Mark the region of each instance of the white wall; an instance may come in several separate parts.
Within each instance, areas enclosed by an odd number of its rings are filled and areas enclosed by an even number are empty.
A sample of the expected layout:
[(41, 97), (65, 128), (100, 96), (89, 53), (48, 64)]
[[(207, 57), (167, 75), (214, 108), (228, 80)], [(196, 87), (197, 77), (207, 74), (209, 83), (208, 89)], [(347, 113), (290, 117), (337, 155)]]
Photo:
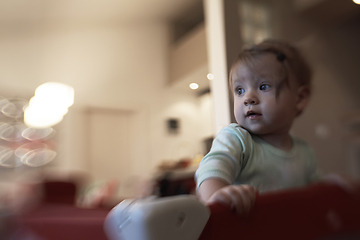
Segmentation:
[[(51, 28), (42, 30), (38, 29), (29, 33), (8, 33), (0, 36), (1, 64), (2, 75), (0, 79), (2, 83), (22, 89), (31, 90), (38, 85), (47, 81), (61, 81), (72, 85), (76, 92), (76, 101), (74, 106), (95, 105), (107, 105), (111, 101), (115, 106), (119, 105), (119, 100), (131, 98), (130, 102), (135, 104), (144, 102), (144, 98), (153, 97), (153, 91), (160, 91), (159, 87), (163, 87), (166, 80), (167, 66), (167, 29), (165, 25), (154, 23), (127, 26), (106, 25), (94, 26), (55, 26)], [(138, 98), (134, 98), (131, 90), (137, 88), (141, 94)]]
[(224, 1), (222, 0), (204, 0), (205, 23), (207, 44), (209, 63), (209, 71), (214, 75), (214, 79), (211, 82), (211, 89), (214, 101), (214, 127), (216, 134), (224, 127), (231, 123), (231, 116), (232, 108), (230, 110), (228, 84), (228, 76), (226, 56), (226, 47), (225, 36)]
[[(57, 126), (58, 156), (53, 165), (62, 168), (88, 170), (87, 113), (89, 107), (124, 110), (130, 110), (133, 114), (131, 147), (134, 175), (146, 178), (150, 177), (157, 165), (165, 160), (176, 161), (183, 157), (193, 157), (202, 151), (201, 141), (205, 135), (211, 135), (209, 128), (202, 125), (203, 118), (209, 118), (210, 107), (194, 94), (186, 94), (168, 86), (169, 34), (166, 24), (151, 22), (145, 24), (119, 25), (114, 23), (107, 25), (76, 24), (68, 25), (59, 23), (48, 27), (35, 27), (27, 31), (10, 30), (0, 35), (0, 94), (6, 97), (21, 96), (27, 99), (33, 96), (35, 88), (42, 83), (50, 81), (59, 81), (73, 86), (75, 90), (75, 104), (71, 107), (63, 122)], [(179, 135), (169, 135), (166, 131), (166, 122), (167, 118), (179, 118), (181, 127)], [(107, 165), (112, 165), (110, 160)]]

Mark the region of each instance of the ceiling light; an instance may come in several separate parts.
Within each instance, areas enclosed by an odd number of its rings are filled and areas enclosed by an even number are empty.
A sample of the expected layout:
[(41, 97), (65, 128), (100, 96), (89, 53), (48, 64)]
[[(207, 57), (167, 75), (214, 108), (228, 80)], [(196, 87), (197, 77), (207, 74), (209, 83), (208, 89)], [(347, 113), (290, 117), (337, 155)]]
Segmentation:
[(25, 109), (24, 114), (24, 122), (28, 127), (35, 128), (47, 128), (55, 125), (59, 123), (63, 120), (63, 114), (56, 111), (49, 112), (47, 111), (42, 110), (44, 109), (33, 108), (29, 106)]
[(352, 1), (356, 4), (360, 4), (360, 0), (354, 0)]
[(37, 99), (41, 99), (43, 101), (50, 101), (53, 103), (57, 103), (62, 105), (67, 108), (74, 104), (74, 90), (72, 87), (65, 84), (60, 83), (56, 82), (48, 82), (43, 84), (36, 88), (35, 95)]
[(195, 90), (199, 88), (199, 85), (196, 83), (192, 83), (188, 86), (192, 89)]
[(214, 75), (212, 73), (208, 73), (210, 74), (207, 74), (207, 78), (210, 80), (213, 80), (214, 79)]
[(53, 82), (49, 82), (41, 85), (37, 88), (35, 92), (35, 96), (31, 98), (28, 105), (24, 110), (24, 123), (29, 127), (39, 129), (47, 128), (55, 125), (62, 121), (64, 115), (68, 112), (68, 108), (74, 103), (74, 89), (70, 86), (60, 83)]

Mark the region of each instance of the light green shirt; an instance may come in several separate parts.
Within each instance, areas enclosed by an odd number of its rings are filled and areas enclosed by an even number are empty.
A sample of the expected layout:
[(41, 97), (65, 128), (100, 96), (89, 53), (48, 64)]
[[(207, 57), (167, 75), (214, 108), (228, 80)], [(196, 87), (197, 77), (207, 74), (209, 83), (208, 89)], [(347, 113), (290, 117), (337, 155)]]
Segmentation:
[(291, 150), (287, 152), (276, 148), (255, 135), (252, 135), (238, 124), (231, 124), (221, 130), (214, 140), (210, 151), (202, 160), (196, 172), (195, 177), (197, 184), (197, 188), (205, 180), (209, 178), (219, 178), (230, 184), (249, 184), (254, 186), (261, 192), (303, 186), (312, 182), (318, 178), (316, 167), (315, 158), (312, 149), (302, 140), (292, 137), (293, 145)]

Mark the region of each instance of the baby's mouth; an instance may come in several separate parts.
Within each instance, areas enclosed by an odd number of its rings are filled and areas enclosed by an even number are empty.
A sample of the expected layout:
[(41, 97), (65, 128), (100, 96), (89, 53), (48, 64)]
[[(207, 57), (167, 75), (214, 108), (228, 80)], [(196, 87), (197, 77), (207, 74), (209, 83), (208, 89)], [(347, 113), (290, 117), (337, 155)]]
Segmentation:
[(255, 119), (261, 116), (262, 116), (262, 114), (254, 112), (255, 111), (249, 111), (246, 113), (246, 117), (250, 119)]

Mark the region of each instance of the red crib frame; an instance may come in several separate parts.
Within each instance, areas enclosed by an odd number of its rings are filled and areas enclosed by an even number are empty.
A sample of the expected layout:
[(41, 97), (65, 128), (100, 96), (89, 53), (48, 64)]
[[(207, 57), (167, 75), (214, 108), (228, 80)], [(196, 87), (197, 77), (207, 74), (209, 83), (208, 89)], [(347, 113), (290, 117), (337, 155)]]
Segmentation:
[(271, 239), (307, 239), (360, 239), (360, 195), (348, 194), (336, 185), (320, 183), (308, 187), (283, 191), (268, 193), (258, 196), (252, 213), (248, 217), (239, 218), (227, 208), (219, 204), (211, 205), (211, 216), (199, 239), (200, 240)]

